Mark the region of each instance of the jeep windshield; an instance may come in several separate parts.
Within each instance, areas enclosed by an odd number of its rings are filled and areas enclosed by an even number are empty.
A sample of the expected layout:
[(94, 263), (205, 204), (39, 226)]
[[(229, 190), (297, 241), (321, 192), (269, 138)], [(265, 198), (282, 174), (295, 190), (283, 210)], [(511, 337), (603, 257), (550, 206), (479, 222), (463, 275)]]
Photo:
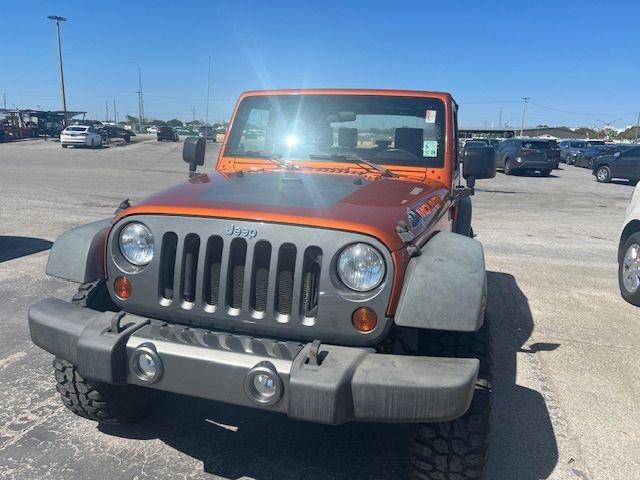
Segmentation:
[(318, 94), (247, 96), (239, 105), (224, 154), (228, 157), (254, 157), (299, 162), (320, 160), (342, 162), (346, 159), (358, 159), (375, 164), (441, 167), (444, 163), (444, 103), (437, 99), (420, 97), (380, 95)]

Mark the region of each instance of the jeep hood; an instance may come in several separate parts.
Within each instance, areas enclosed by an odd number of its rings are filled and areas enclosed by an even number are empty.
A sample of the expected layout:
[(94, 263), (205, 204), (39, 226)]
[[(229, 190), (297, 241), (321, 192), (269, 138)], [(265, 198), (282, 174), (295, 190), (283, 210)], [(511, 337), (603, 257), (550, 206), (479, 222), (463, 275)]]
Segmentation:
[(403, 243), (395, 231), (399, 221), (404, 221), (417, 236), (440, 217), (439, 212), (445, 207), (448, 191), (441, 183), (426, 184), (401, 178), (374, 177), (366, 178), (359, 175), (339, 173), (313, 173), (282, 171), (260, 171), (229, 176), (217, 172), (209, 175), (200, 175), (155, 194), (142, 202), (121, 212), (116, 220), (134, 214), (159, 214), (213, 217), (283, 223), (329, 228), (364, 233), (377, 238), (388, 246), (392, 251), (402, 247)]

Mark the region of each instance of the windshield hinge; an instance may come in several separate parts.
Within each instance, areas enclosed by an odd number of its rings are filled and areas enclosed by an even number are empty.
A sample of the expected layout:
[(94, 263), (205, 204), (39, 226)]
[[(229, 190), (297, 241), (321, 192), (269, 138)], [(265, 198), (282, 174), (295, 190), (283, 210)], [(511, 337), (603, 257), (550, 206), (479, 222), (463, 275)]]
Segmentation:
[(414, 243), (415, 236), (408, 226), (403, 220), (397, 222), (396, 228), (396, 232), (401, 239), (404, 243), (408, 253), (412, 256), (416, 256), (420, 254), (420, 250)]

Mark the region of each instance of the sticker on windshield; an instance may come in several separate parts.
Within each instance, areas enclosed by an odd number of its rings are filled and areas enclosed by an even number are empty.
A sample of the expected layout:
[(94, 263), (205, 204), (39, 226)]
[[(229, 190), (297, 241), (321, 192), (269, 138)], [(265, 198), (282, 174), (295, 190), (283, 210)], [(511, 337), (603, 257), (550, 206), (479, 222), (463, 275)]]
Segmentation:
[(423, 143), (423, 157), (437, 157), (438, 153), (437, 154), (438, 146), (438, 142), (433, 140), (424, 140)]
[(425, 123), (430, 124), (434, 124), (436, 121), (436, 110), (426, 110), (425, 115)]

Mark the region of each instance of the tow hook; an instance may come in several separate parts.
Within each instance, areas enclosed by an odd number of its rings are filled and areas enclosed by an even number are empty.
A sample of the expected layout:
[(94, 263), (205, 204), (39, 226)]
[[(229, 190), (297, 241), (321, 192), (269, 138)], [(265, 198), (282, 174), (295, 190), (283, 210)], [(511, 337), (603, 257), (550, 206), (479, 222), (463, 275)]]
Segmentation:
[(321, 364), (321, 360), (319, 356), (320, 354), (320, 346), (321, 344), (319, 340), (314, 340), (309, 346), (309, 352), (308, 363), (309, 365), (318, 366)]

